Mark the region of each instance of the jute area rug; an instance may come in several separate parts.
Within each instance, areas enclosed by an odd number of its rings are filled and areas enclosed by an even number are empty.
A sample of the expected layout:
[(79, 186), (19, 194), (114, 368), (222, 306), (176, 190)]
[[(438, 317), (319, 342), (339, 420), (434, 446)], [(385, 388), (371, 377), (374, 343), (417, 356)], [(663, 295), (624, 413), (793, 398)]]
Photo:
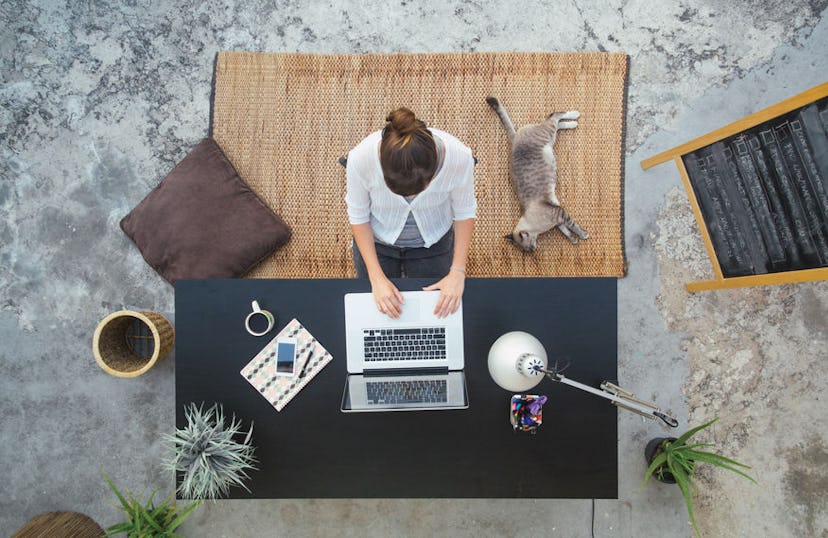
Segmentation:
[[(627, 57), (623, 54), (595, 53), (468, 53), (364, 55), (316, 55), (269, 53), (222, 52), (217, 56), (211, 132), (245, 181), (293, 227), (292, 241), (253, 270), (249, 276), (264, 278), (333, 278), (354, 276), (350, 233), (345, 204), (345, 169), (336, 162), (369, 133), (382, 128), (388, 111), (406, 105), (430, 126), (452, 133), (472, 149), (478, 160), (474, 180), (479, 209), (467, 269), (471, 277), (534, 276), (624, 276), (622, 155)], [(508, 174), (508, 141), (503, 126), (484, 100), (488, 94), (499, 98), (517, 126), (542, 121), (551, 111), (580, 110), (579, 128), (560, 133), (556, 147), (559, 174), (557, 193), (563, 205), (591, 237), (573, 246), (556, 230), (542, 235), (535, 253), (523, 253), (503, 238), (512, 231), (521, 213)]]

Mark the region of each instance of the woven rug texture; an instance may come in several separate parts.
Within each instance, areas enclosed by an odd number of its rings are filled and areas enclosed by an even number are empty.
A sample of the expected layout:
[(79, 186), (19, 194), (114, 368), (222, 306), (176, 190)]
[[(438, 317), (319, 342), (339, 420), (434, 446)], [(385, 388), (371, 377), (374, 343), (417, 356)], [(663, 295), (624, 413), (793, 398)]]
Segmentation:
[[(261, 278), (353, 278), (351, 235), (345, 207), (345, 169), (336, 162), (368, 134), (383, 127), (387, 112), (405, 105), (430, 126), (452, 133), (471, 148), (479, 162), (474, 170), (478, 210), (467, 270), (469, 277), (529, 276), (622, 277), (625, 271), (623, 236), (623, 148), (627, 55), (618, 53), (461, 53), (365, 55), (319, 55), (275, 53), (220, 52), (216, 60), (211, 132), (245, 181), (293, 228), (293, 237), (287, 245), (262, 262), (247, 276)], [(572, 246), (557, 229), (542, 235), (535, 253), (524, 253), (503, 238), (513, 230), (521, 212), (509, 176), (509, 146), (504, 127), (485, 101), (487, 95), (498, 97), (517, 127), (540, 122), (553, 111), (578, 110), (581, 114), (578, 129), (560, 132), (555, 149), (558, 162), (557, 194), (564, 207), (591, 237)]]

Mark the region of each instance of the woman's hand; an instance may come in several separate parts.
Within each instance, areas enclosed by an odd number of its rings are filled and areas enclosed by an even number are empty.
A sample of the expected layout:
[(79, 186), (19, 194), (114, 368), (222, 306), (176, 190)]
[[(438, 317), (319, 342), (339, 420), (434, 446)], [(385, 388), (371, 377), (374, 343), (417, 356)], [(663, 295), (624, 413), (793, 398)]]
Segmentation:
[(379, 311), (395, 319), (401, 315), (402, 309), (404, 302), (403, 296), (390, 280), (384, 275), (380, 275), (382, 276), (375, 279), (371, 279), (372, 291), (376, 305)]
[(444, 278), (434, 284), (423, 288), (423, 291), (440, 290), (440, 295), (435, 307), (434, 314), (441, 318), (445, 317), (456, 312), (460, 306), (465, 284), (465, 274), (459, 271), (452, 269)]

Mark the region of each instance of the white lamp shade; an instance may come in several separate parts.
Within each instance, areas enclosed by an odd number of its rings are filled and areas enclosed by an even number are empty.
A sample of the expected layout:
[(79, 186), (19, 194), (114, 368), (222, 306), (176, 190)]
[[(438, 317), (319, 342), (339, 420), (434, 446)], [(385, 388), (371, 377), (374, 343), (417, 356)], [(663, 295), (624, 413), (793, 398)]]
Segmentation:
[(547, 366), (547, 357), (545, 349), (539, 340), (530, 334), (522, 331), (513, 331), (503, 335), (494, 342), (490, 349), (488, 357), (488, 366), (491, 377), (500, 387), (513, 392), (522, 392), (527, 391), (540, 383), (544, 379), (544, 374), (527, 367), (528, 364)]

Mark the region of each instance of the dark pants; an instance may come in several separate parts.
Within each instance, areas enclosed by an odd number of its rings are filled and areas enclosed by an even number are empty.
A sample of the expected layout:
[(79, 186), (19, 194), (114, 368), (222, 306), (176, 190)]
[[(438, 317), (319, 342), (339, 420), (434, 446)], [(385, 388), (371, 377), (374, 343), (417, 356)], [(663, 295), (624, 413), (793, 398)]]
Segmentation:
[[(379, 243), (375, 243), (379, 263), (385, 275), (389, 278), (442, 278), (448, 274), (453, 258), (454, 232), (453, 227), (439, 240), (428, 248), (402, 248)], [(363, 259), (355, 243), (353, 243), (352, 248), (355, 268), (358, 278), (368, 278), (367, 270)]]

